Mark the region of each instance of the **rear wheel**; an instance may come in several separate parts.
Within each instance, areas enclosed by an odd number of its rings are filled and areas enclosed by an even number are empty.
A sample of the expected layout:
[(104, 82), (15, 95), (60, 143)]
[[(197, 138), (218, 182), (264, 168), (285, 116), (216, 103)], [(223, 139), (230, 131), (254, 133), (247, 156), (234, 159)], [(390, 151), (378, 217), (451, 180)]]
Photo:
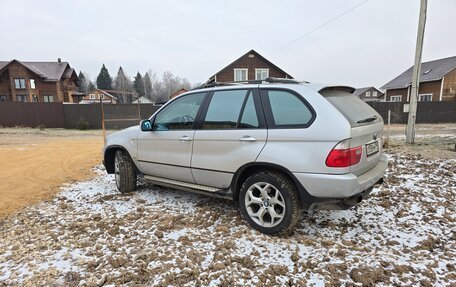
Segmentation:
[(288, 177), (276, 172), (261, 172), (252, 175), (246, 179), (241, 188), (240, 195), (240, 206), (241, 212), (246, 221), (253, 227), (263, 233), (268, 234), (285, 234), (290, 233), (299, 221), (301, 217), (301, 213), (302, 209), (299, 203), (299, 197), (295, 186)]
[(114, 162), (115, 180), (117, 188), (121, 193), (124, 193), (134, 191), (136, 188), (137, 183), (137, 179), (133, 163), (129, 156), (125, 151), (121, 150), (117, 150), (115, 154)]

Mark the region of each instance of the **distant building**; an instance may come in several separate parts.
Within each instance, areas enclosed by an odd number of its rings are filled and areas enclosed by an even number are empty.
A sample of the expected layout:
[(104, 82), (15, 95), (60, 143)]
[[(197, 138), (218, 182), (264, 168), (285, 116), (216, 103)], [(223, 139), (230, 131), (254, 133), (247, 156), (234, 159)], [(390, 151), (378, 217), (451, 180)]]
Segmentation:
[(230, 64), (209, 78), (208, 83), (213, 82), (247, 81), (248, 80), (261, 80), (269, 77), (286, 78), (293, 79), (293, 77), (277, 66), (259, 54), (259, 53), (252, 49)]
[(383, 99), (384, 94), (379, 90), (374, 87), (365, 87), (363, 88), (359, 88), (354, 91), (353, 95), (358, 97), (364, 101), (367, 102), (373, 102), (382, 101)]
[(178, 96), (179, 95), (184, 93), (188, 91), (187, 89), (183, 88), (180, 89), (169, 96), (169, 98), (170, 100)]
[[(153, 103), (152, 100), (146, 97), (143, 96), (139, 98), (139, 103)], [(133, 103), (138, 103), (138, 99), (137, 99), (132, 102)]]
[[(456, 101), (456, 56), (452, 57), (427, 62), (421, 64), (421, 71), (418, 101)], [(413, 70), (413, 66), (383, 86), (381, 89), (385, 90), (384, 101), (410, 102), (410, 97), (412, 76)]]
[(67, 62), (63, 62), (59, 59), (55, 62), (24, 62), (16, 60), (9, 61), (0, 61), (0, 101), (35, 102), (74, 102), (74, 97), (77, 93), (79, 85), (79, 79), (74, 69)]
[(83, 104), (87, 104), (100, 103), (101, 99), (103, 103), (108, 104), (116, 104), (118, 100), (115, 96), (108, 92), (100, 89), (96, 89), (93, 91), (91, 91), (86, 94), (83, 94), (83, 96), (78, 103)]

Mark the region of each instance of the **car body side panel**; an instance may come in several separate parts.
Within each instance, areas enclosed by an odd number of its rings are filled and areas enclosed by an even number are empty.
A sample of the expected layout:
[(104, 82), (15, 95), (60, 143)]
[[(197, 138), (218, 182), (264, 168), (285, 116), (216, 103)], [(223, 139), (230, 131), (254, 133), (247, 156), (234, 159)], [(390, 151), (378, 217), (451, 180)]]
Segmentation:
[(342, 140), (350, 137), (351, 126), (344, 117), (320, 95), (314, 90), (304, 86), (290, 86), (297, 92), (312, 106), (316, 113), (316, 117), (314, 121), (309, 127), (296, 129), (290, 128), (268, 130), (268, 140), (265, 146), (257, 160), (261, 162), (268, 162), (286, 167), (292, 172), (307, 173), (305, 172), (335, 174), (343, 174), (349, 172), (349, 168), (330, 168), (326, 166), (325, 162), (328, 155), (335, 145)]
[[(254, 162), (260, 152), (266, 143), (267, 133), (266, 129), (234, 129), (232, 130), (198, 130), (195, 132), (193, 152), (191, 166), (196, 183), (211, 186), (223, 188), (229, 187), (234, 173), (242, 166), (247, 163)], [(256, 141), (240, 141), (244, 137), (251, 137)], [(214, 177), (211, 174), (211, 169), (213, 172)]]
[(174, 130), (170, 131), (151, 131), (138, 133), (138, 159), (141, 171), (145, 174), (160, 177), (168, 178), (176, 180), (194, 183), (190, 168), (193, 141), (181, 141), (180, 139), (185, 136), (192, 138), (194, 134), (194, 130)]
[(114, 146), (124, 148), (129, 154), (136, 166), (139, 167), (139, 163), (137, 160), (137, 137), (139, 130), (139, 126), (135, 126), (127, 128), (121, 131), (115, 132), (109, 135), (107, 139), (103, 153), (105, 152), (105, 150)]

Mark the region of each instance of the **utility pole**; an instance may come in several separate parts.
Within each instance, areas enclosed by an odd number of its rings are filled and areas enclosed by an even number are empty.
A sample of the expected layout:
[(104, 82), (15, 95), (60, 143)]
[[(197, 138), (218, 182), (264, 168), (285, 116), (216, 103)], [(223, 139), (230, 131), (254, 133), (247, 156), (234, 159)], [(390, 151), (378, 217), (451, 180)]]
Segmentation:
[(409, 144), (413, 144), (415, 139), (415, 127), (417, 108), (417, 102), (419, 90), (420, 77), (421, 71), (421, 62), (423, 43), (425, 28), (427, 5), (427, 0), (421, 0), (420, 12), (418, 29), (416, 46), (414, 67), (413, 69), (412, 84), (410, 96), (409, 110), (407, 127), (406, 128), (406, 142)]

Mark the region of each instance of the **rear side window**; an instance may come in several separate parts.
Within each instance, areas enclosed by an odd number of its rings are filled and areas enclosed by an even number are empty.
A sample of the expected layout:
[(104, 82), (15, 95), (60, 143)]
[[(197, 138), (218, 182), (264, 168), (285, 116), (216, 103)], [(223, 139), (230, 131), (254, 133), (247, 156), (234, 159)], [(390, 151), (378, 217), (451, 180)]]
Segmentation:
[(313, 115), (312, 111), (304, 101), (299, 96), (287, 91), (279, 90), (263, 90), (263, 96), (269, 104), (270, 110), (269, 121), (272, 121), (272, 125), (278, 128), (284, 128), (291, 127), (300, 128), (309, 126), (313, 119)]
[(244, 100), (248, 91), (246, 90), (229, 90), (227, 91), (218, 91), (213, 94), (207, 111), (203, 125), (203, 129), (232, 129), (236, 128), (241, 110), (244, 103)]
[(322, 95), (350, 122), (351, 126), (358, 126), (368, 124), (377, 123), (382, 121), (382, 117), (371, 107), (363, 101), (357, 97), (346, 91), (336, 90), (324, 90), (319, 93)]

